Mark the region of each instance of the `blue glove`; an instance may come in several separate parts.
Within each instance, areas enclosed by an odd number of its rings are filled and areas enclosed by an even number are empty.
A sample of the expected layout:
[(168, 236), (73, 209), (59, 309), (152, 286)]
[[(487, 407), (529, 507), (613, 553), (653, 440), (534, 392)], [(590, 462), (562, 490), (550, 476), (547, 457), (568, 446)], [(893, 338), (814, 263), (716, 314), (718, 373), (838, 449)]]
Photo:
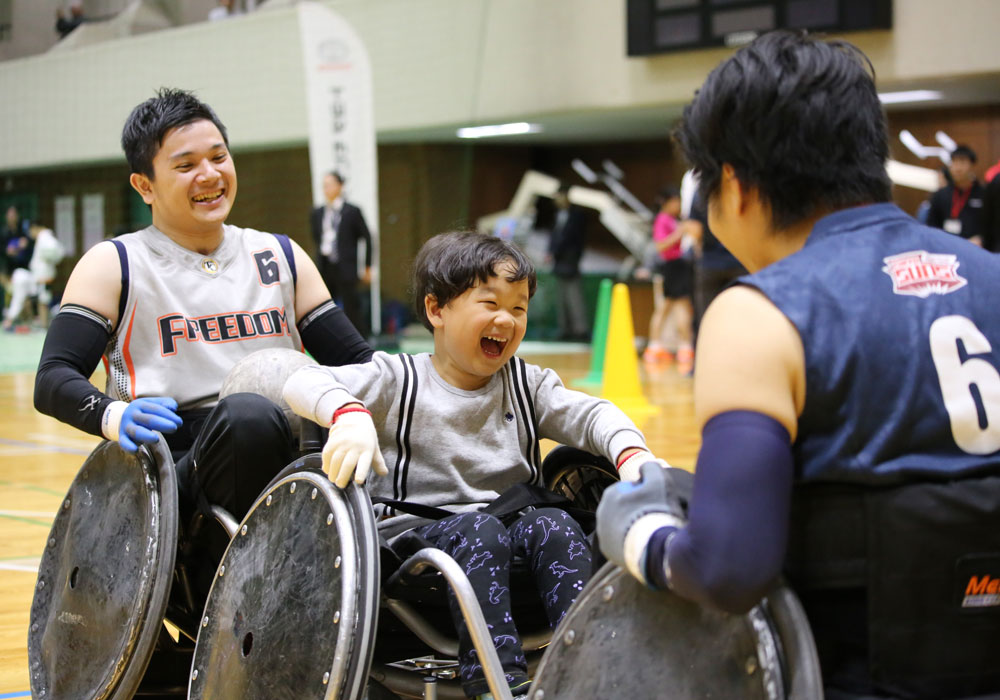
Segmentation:
[(678, 483), (682, 471), (672, 468), (664, 469), (658, 462), (650, 461), (641, 466), (639, 482), (620, 482), (606, 489), (596, 513), (599, 548), (609, 560), (625, 569), (641, 582), (648, 585), (646, 574), (647, 546), (652, 535), (662, 527), (681, 528), (685, 522), (685, 512), (681, 499), (686, 487)]
[(175, 412), (178, 403), (171, 397), (147, 397), (136, 399), (128, 403), (116, 401), (107, 407), (102, 422), (102, 430), (108, 439), (116, 439), (126, 452), (133, 453), (137, 451), (139, 444), (157, 442), (159, 438), (155, 431), (162, 433), (171, 433), (176, 431), (183, 421)]

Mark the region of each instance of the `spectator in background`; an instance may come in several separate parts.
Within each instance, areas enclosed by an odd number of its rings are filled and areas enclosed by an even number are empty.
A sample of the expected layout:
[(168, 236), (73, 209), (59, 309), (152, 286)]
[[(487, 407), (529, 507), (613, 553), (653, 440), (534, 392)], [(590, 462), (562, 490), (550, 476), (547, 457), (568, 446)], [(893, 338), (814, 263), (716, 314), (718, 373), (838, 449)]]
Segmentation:
[(942, 229), (979, 245), (983, 243), (981, 233), (984, 188), (977, 179), (974, 168), (977, 158), (975, 152), (968, 145), (960, 145), (951, 153), (951, 162), (948, 169), (951, 176), (951, 184), (944, 186), (932, 195), (926, 221), (927, 225)]
[(985, 174), (984, 179), (987, 184), (991, 183), (996, 177), (1000, 172), (1000, 159), (995, 164), (988, 169)]
[(218, 0), (218, 5), (209, 11), (208, 20), (211, 21), (223, 20), (242, 13), (236, 6), (235, 0)]
[[(11, 277), (17, 269), (27, 268), (30, 262), (33, 250), (33, 241), (30, 236), (30, 224), (28, 220), (21, 217), (17, 208), (13, 205), (7, 208), (5, 219), (5, 226), (2, 233), (3, 255), (3, 270), (2, 287), (6, 288), (10, 281)], [(0, 292), (0, 303), (4, 298)]]
[(1000, 176), (1000, 159), (986, 171), (985, 178), (986, 183), (984, 196), (982, 226), (983, 246), (992, 252), (1000, 252)]
[(550, 239), (547, 259), (552, 265), (552, 270), (556, 280), (557, 318), (560, 340), (573, 341), (589, 341), (588, 324), (580, 270), (580, 264), (585, 244), (586, 222), (583, 210), (569, 201), (569, 184), (562, 183), (554, 198), (556, 213)]
[(1000, 177), (996, 176), (989, 180), (984, 189), (983, 201), (982, 224), (981, 234), (983, 247), (993, 252), (1000, 252)]
[(16, 207), (12, 206), (7, 209), (5, 218), (0, 231), (0, 308), (5, 307), (5, 302), (6, 288), (9, 283), (9, 265), (7, 255), (7, 244), (14, 234), (20, 230), (19, 216)]
[(680, 192), (671, 186), (661, 193), (659, 211), (654, 219), (652, 237), (657, 250), (657, 261), (654, 270), (654, 310), (650, 320), (649, 341), (642, 358), (648, 363), (669, 362), (674, 358), (661, 341), (671, 322), (678, 342), (676, 356), (678, 372), (685, 376), (692, 373), (694, 356), (692, 344), (692, 308), (693, 274), (692, 262), (683, 255), (682, 240), (686, 230), (677, 223), (681, 208)]
[(371, 278), (371, 236), (362, 213), (358, 207), (345, 201), (343, 195), (344, 178), (338, 171), (331, 171), (324, 176), (323, 185), (325, 203), (313, 209), (311, 216), (311, 229), (317, 252), (317, 262), (323, 280), (334, 299), (340, 306), (356, 328), (365, 336), (369, 335), (370, 327), (362, 317), (358, 300), (358, 243), (363, 240), (365, 247), (365, 267), (360, 279), (367, 285)]
[(55, 28), (59, 34), (61, 39), (73, 31), (81, 24), (86, 21), (83, 12), (82, 1), (76, 0), (69, 5), (69, 16), (66, 16), (61, 6), (56, 11), (57, 18)]
[[(932, 193), (918, 207), (915, 217), (920, 223), (927, 224), (929, 214), (931, 205)], [(947, 165), (942, 165), (937, 172), (937, 188), (940, 189), (945, 187), (952, 183), (951, 175)]]
[(37, 225), (30, 225), (29, 236), (32, 242), (32, 253), (28, 267), (15, 269), (11, 276), (11, 285), (12, 291), (10, 305), (5, 309), (2, 326), (5, 331), (13, 330), (14, 323), (24, 310), (25, 302), (32, 298), (36, 299), (38, 305), (37, 320), (41, 326), (47, 327), (52, 296), (48, 286), (56, 277), (56, 266), (63, 258), (65, 254), (64, 248), (50, 229)]

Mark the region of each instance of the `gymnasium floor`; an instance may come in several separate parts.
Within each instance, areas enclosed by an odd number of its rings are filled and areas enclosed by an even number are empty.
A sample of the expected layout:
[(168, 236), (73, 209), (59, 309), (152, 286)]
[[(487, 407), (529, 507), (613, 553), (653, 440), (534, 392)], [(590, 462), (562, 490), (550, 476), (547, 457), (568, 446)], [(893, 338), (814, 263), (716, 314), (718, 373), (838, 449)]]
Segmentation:
[[(99, 440), (35, 412), (32, 405), (34, 371), (43, 338), (41, 331), (23, 335), (0, 334), (0, 699), (30, 697), (26, 644), (30, 607), (39, 557), (56, 511), (77, 470)], [(634, 417), (654, 453), (678, 467), (692, 468), (700, 441), (694, 426), (691, 379), (680, 377), (673, 368), (646, 369), (639, 363), (642, 392), (660, 411), (654, 416)], [(567, 384), (587, 375), (591, 361), (588, 346), (549, 346), (526, 342), (519, 355), (536, 364), (555, 369)], [(103, 386), (103, 376), (94, 375), (94, 382)]]

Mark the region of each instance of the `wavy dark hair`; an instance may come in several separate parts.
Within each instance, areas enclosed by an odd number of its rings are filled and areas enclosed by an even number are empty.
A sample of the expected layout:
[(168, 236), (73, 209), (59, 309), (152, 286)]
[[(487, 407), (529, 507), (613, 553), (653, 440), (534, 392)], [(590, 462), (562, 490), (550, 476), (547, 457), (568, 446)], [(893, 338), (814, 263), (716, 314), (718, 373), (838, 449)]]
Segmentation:
[(131, 171), (154, 179), (152, 162), (167, 132), (171, 129), (204, 119), (212, 122), (218, 128), (228, 148), (229, 143), (226, 129), (211, 107), (197, 99), (191, 92), (173, 88), (161, 88), (156, 95), (135, 107), (125, 122), (121, 137), (121, 144)]
[(467, 290), (497, 275), (498, 266), (507, 263), (512, 271), (504, 278), (509, 282), (528, 280), (530, 299), (537, 289), (537, 275), (534, 265), (517, 246), (494, 236), (468, 231), (441, 233), (427, 241), (419, 251), (413, 264), (412, 291), (416, 315), (428, 330), (434, 329), (427, 317), (424, 301), (428, 294), (434, 296), (439, 306), (444, 306)]
[(875, 88), (873, 64), (858, 48), (845, 41), (824, 41), (801, 32), (777, 31), (763, 35), (715, 68), (686, 109), (674, 136), (699, 178), (699, 193), (705, 203), (718, 191), (723, 164), (730, 163), (742, 185), (755, 188), (770, 211), (773, 228), (780, 231), (822, 212), (863, 204), (890, 201), (891, 185), (885, 166), (889, 153), (886, 119)]

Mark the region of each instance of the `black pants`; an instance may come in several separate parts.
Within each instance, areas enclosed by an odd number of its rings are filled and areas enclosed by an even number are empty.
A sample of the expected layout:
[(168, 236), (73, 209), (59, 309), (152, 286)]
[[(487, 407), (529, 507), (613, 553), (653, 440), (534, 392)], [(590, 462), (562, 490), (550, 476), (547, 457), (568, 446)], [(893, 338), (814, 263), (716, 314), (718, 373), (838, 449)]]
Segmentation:
[(294, 458), (295, 446), (289, 424), (282, 411), (276, 404), (258, 394), (240, 393), (224, 398), (206, 414), (183, 415), (188, 430), (167, 441), (175, 458), (179, 486), (184, 500), (196, 501), (200, 490), (209, 504), (222, 506), (238, 520), (244, 516), (263, 489), (276, 474)]
[(363, 336), (367, 336), (370, 332), (362, 316), (358, 296), (358, 279), (353, 276), (344, 276), (338, 263), (332, 263), (325, 259), (320, 259), (319, 269), (324, 282), (337, 305), (341, 307), (347, 317)]
[[(494, 516), (477, 512), (462, 513), (416, 529), (417, 533), (454, 558), (462, 567), (476, 594), (509, 686), (515, 688), (528, 681), (527, 664), (512, 616), (510, 585), (510, 564), (513, 557), (520, 557), (528, 561), (551, 626), (555, 627), (564, 616), (584, 586), (591, 572), (591, 553), (581, 526), (564, 511), (553, 508), (540, 508), (523, 515), (508, 528)], [(459, 663), (464, 693), (471, 697), (487, 692), (489, 688), (455, 596), (449, 592), (450, 609), (459, 637)]]
[[(244, 517), (265, 487), (295, 456), (295, 443), (285, 415), (276, 404), (257, 394), (237, 393), (223, 399), (211, 410), (183, 413), (184, 426), (167, 440), (175, 460), (180, 502), (180, 526), (186, 530), (199, 506), (219, 505), (239, 521)], [(186, 554), (186, 565), (190, 568), (196, 595), (202, 598), (206, 595), (216, 568), (229, 541), (219, 526), (202, 527), (192, 541), (180, 543)]]

